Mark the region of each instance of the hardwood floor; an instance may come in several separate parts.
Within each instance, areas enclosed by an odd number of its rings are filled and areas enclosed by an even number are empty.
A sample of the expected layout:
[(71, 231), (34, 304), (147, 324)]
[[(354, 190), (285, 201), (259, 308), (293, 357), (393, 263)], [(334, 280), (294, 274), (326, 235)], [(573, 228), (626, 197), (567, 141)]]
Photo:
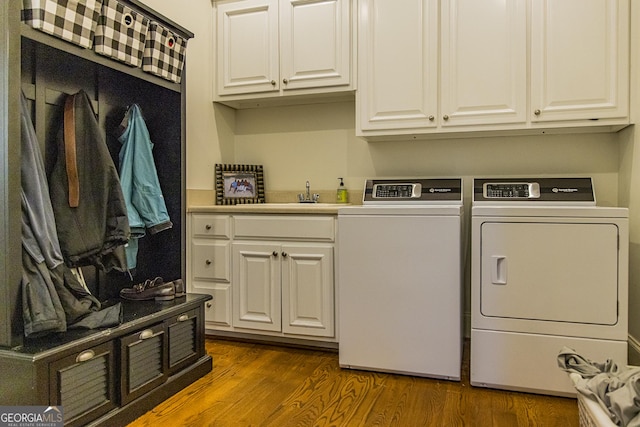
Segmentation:
[(318, 350), (291, 348), (207, 338), (206, 349), (215, 361), (213, 371), (181, 392), (175, 395), (129, 425), (131, 427), (156, 426), (209, 426), (222, 427), (271, 426), (275, 427), (296, 426), (398, 426), (403, 427), (422, 426), (469, 426), (514, 427), (519, 426), (570, 427), (579, 425), (577, 403), (575, 399), (561, 398), (472, 387), (469, 383), (468, 352), (465, 348), (462, 382), (456, 382), (342, 369), (338, 365), (338, 353)]

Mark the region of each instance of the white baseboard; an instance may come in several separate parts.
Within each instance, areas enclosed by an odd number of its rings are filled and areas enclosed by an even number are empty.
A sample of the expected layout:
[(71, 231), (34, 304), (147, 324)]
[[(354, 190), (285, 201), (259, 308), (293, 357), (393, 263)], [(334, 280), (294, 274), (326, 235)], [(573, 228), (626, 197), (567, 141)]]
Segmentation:
[(629, 334), (628, 339), (628, 359), (629, 357), (628, 364), (635, 366), (640, 366), (640, 341)]

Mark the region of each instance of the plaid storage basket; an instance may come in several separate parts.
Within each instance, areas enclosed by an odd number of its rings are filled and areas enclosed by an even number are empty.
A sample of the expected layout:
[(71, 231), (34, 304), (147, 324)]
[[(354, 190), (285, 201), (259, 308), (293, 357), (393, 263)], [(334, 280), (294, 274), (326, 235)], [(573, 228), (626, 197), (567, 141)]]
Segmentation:
[(115, 0), (103, 0), (94, 40), (94, 49), (96, 53), (110, 57), (135, 67), (141, 67), (144, 50), (144, 46), (150, 20), (142, 14), (137, 12)]
[(94, 34), (100, 11), (101, 2), (97, 0), (23, 0), (21, 14), (22, 21), (36, 29), (63, 39), (85, 48), (92, 48)]
[(158, 24), (157, 22), (151, 21), (149, 27), (146, 39), (142, 67), (143, 71), (156, 75), (176, 83), (180, 83), (185, 58), (186, 40)]

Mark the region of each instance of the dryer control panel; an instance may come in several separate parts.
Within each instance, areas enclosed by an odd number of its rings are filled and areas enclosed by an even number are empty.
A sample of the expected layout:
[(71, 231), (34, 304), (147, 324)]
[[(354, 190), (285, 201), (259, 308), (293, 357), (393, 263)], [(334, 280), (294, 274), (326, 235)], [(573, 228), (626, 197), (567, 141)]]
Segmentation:
[(486, 199), (535, 199), (540, 197), (540, 187), (538, 182), (506, 182), (502, 183), (488, 182), (483, 185), (483, 197)]
[(595, 195), (591, 178), (483, 178), (474, 180), (474, 189), (473, 200), (475, 204), (491, 204), (495, 205), (510, 204), (515, 202), (530, 203), (566, 204), (571, 205), (581, 204), (586, 205), (595, 205)]

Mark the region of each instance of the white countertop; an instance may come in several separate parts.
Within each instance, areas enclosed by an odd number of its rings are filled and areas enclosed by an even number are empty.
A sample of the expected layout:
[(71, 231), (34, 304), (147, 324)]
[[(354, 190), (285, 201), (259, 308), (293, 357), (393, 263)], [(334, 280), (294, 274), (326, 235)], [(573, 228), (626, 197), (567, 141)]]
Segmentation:
[(266, 203), (262, 204), (249, 204), (227, 205), (196, 205), (187, 207), (187, 212), (192, 213), (262, 213), (285, 214), (337, 214), (339, 209), (354, 205), (348, 204), (322, 203)]

